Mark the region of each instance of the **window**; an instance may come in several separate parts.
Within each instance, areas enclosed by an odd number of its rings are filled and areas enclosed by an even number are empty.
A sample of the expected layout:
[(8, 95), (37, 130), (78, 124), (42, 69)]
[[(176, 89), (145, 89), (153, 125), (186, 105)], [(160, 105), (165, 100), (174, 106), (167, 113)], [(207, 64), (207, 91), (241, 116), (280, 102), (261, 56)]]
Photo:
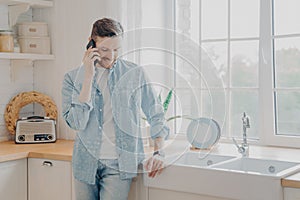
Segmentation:
[[(244, 111), (250, 116), (250, 123), (251, 127), (248, 131), (248, 136), (253, 142), (265, 145), (271, 145), (295, 147), (300, 147), (300, 123), (298, 119), (300, 115), (300, 27), (298, 21), (300, 15), (297, 10), (300, 6), (300, 2), (296, 0), (191, 0), (174, 0), (158, 1), (148, 4), (142, 1), (142, 9), (147, 11), (150, 6), (156, 6), (156, 18), (151, 11), (148, 15), (143, 14), (141, 27), (159, 27), (174, 31), (173, 45), (174, 55), (164, 52), (164, 57), (161, 57), (161, 52), (148, 50), (141, 53), (141, 61), (153, 62), (173, 67), (173, 77), (168, 70), (168, 86), (175, 87), (176, 100), (171, 106), (174, 115), (190, 115), (194, 117), (206, 116), (214, 118), (222, 127), (222, 138), (230, 141), (231, 137), (242, 138), (242, 123), (241, 118)], [(176, 120), (175, 131), (180, 134), (185, 132), (189, 121), (184, 120)], [(161, 41), (163, 42), (170, 37), (163, 35)], [(194, 51), (195, 46), (204, 47), (198, 51)], [(154, 34), (149, 37), (154, 39)], [(165, 76), (159, 78), (164, 79)]]
[(273, 50), (274, 54), (274, 90), (276, 122), (276, 126), (275, 130), (277, 135), (281, 135), (294, 136), (292, 135), (300, 136), (300, 123), (299, 119), (300, 113), (300, 27), (298, 19), (300, 18), (300, 13), (297, 11), (300, 6), (300, 2), (296, 0), (286, 0), (288, 1), (273, 0), (273, 23), (274, 27), (272, 36), (274, 48)]
[(297, 119), (300, 113), (300, 86), (299, 78), (300, 65), (299, 61), (300, 57), (299, 53), (300, 45), (300, 27), (297, 21), (299, 14), (296, 7), (300, 5), (298, 1), (294, 0), (289, 0), (284, 2), (277, 0), (273, 0), (269, 2), (272, 13), (270, 13), (271, 18), (269, 23), (272, 24), (272, 28), (270, 32), (270, 39), (272, 43), (270, 48), (272, 53), (271, 62), (272, 70), (268, 71), (272, 74), (272, 85), (269, 86), (272, 91), (272, 99), (268, 99), (269, 101), (273, 101), (273, 104), (267, 105), (267, 111), (265, 114), (265, 120), (267, 121), (272, 117), (273, 126), (265, 129), (267, 131), (266, 142), (268, 144), (295, 147), (299, 147), (300, 141), (300, 123)]
[[(249, 131), (249, 138), (258, 139), (258, 90), (259, 86), (258, 79), (259, 25), (259, 0), (247, 0), (243, 1), (235, 0), (191, 0), (189, 5), (187, 5), (188, 1), (183, 1), (177, 0), (177, 31), (184, 33), (189, 34), (192, 40), (204, 48), (214, 65), (209, 67), (216, 69), (210, 71), (216, 74), (223, 82), (223, 84), (209, 84), (205, 87), (198, 88), (195, 83), (193, 86), (200, 97), (200, 116), (212, 117), (222, 124), (222, 136), (225, 138), (238, 137), (242, 137), (242, 123), (241, 118), (244, 111), (251, 117), (252, 127)], [(189, 28), (181, 24), (185, 16), (190, 16), (190, 22), (191, 24)], [(204, 79), (208, 80), (212, 79), (206, 71), (199, 69), (203, 73)], [(177, 68), (184, 70), (187, 67), (177, 60)], [(177, 83), (176, 87), (179, 92), (187, 89), (182, 87), (181, 83)], [(195, 76), (190, 74), (190, 82), (193, 83), (192, 77)], [(190, 14), (187, 14), (187, 7), (190, 7)], [(204, 63), (202, 62), (199, 68), (203, 67)], [(185, 111), (190, 112), (186, 108)]]

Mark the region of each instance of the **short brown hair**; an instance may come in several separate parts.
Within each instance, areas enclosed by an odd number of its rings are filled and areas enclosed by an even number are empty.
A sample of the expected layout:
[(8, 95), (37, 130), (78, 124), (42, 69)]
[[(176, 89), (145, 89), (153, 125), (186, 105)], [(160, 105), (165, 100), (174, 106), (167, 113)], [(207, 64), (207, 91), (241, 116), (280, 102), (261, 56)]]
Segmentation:
[(122, 26), (118, 21), (108, 18), (103, 18), (98, 20), (93, 24), (93, 26), (91, 35), (91, 39), (92, 38), (95, 40), (97, 36), (102, 37), (113, 37), (118, 35), (122, 35), (123, 31), (124, 31)]

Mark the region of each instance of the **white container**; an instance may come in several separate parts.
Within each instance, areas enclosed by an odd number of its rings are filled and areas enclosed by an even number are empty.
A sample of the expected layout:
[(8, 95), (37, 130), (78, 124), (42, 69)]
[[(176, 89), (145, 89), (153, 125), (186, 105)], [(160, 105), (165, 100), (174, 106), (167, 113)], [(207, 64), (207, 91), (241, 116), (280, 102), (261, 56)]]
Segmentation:
[(18, 40), (20, 45), (20, 49), (21, 53), (28, 53), (45, 54), (50, 54), (50, 38), (48, 37), (19, 37)]
[(47, 23), (41, 22), (23, 22), (18, 24), (18, 35), (21, 36), (25, 36), (40, 37), (44, 37), (48, 36), (48, 28)]

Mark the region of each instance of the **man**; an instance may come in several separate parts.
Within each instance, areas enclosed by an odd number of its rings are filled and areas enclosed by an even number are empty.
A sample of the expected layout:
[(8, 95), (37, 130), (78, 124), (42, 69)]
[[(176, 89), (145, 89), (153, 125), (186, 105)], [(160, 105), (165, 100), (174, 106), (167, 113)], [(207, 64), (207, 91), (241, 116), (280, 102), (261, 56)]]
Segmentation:
[(163, 166), (163, 154), (161, 150), (164, 139), (169, 135), (169, 128), (165, 124), (163, 108), (157, 98), (151, 86), (147, 83), (147, 78), (142, 68), (135, 64), (118, 58), (118, 52), (121, 47), (121, 42), (123, 35), (123, 29), (120, 23), (112, 19), (104, 18), (94, 22), (89, 41), (96, 43), (88, 47), (84, 55), (82, 65), (78, 68), (67, 73), (64, 78), (62, 91), (63, 109), (63, 116), (67, 124), (73, 129), (77, 130), (73, 153), (72, 167), (75, 180), (75, 189), (76, 199), (89, 200), (123, 200), (127, 199), (132, 178), (136, 176), (138, 164), (144, 160), (140, 123), (141, 117), (138, 112), (142, 109), (151, 127), (150, 131), (155, 143), (153, 155), (144, 164), (144, 168), (149, 171), (148, 176), (153, 177), (161, 173)]

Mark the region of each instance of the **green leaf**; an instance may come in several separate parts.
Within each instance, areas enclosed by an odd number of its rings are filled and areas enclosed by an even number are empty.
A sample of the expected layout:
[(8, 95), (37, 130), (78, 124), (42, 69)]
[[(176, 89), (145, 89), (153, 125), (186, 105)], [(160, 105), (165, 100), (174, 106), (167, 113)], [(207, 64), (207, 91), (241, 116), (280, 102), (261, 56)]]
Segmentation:
[(191, 120), (195, 119), (187, 115), (177, 115), (172, 117), (171, 117), (165, 120), (168, 121), (166, 122), (173, 120), (173, 119), (182, 118), (190, 120)]
[(164, 112), (166, 112), (170, 103), (172, 97), (173, 89), (171, 89), (168, 94), (166, 99), (163, 104), (164, 110)]

